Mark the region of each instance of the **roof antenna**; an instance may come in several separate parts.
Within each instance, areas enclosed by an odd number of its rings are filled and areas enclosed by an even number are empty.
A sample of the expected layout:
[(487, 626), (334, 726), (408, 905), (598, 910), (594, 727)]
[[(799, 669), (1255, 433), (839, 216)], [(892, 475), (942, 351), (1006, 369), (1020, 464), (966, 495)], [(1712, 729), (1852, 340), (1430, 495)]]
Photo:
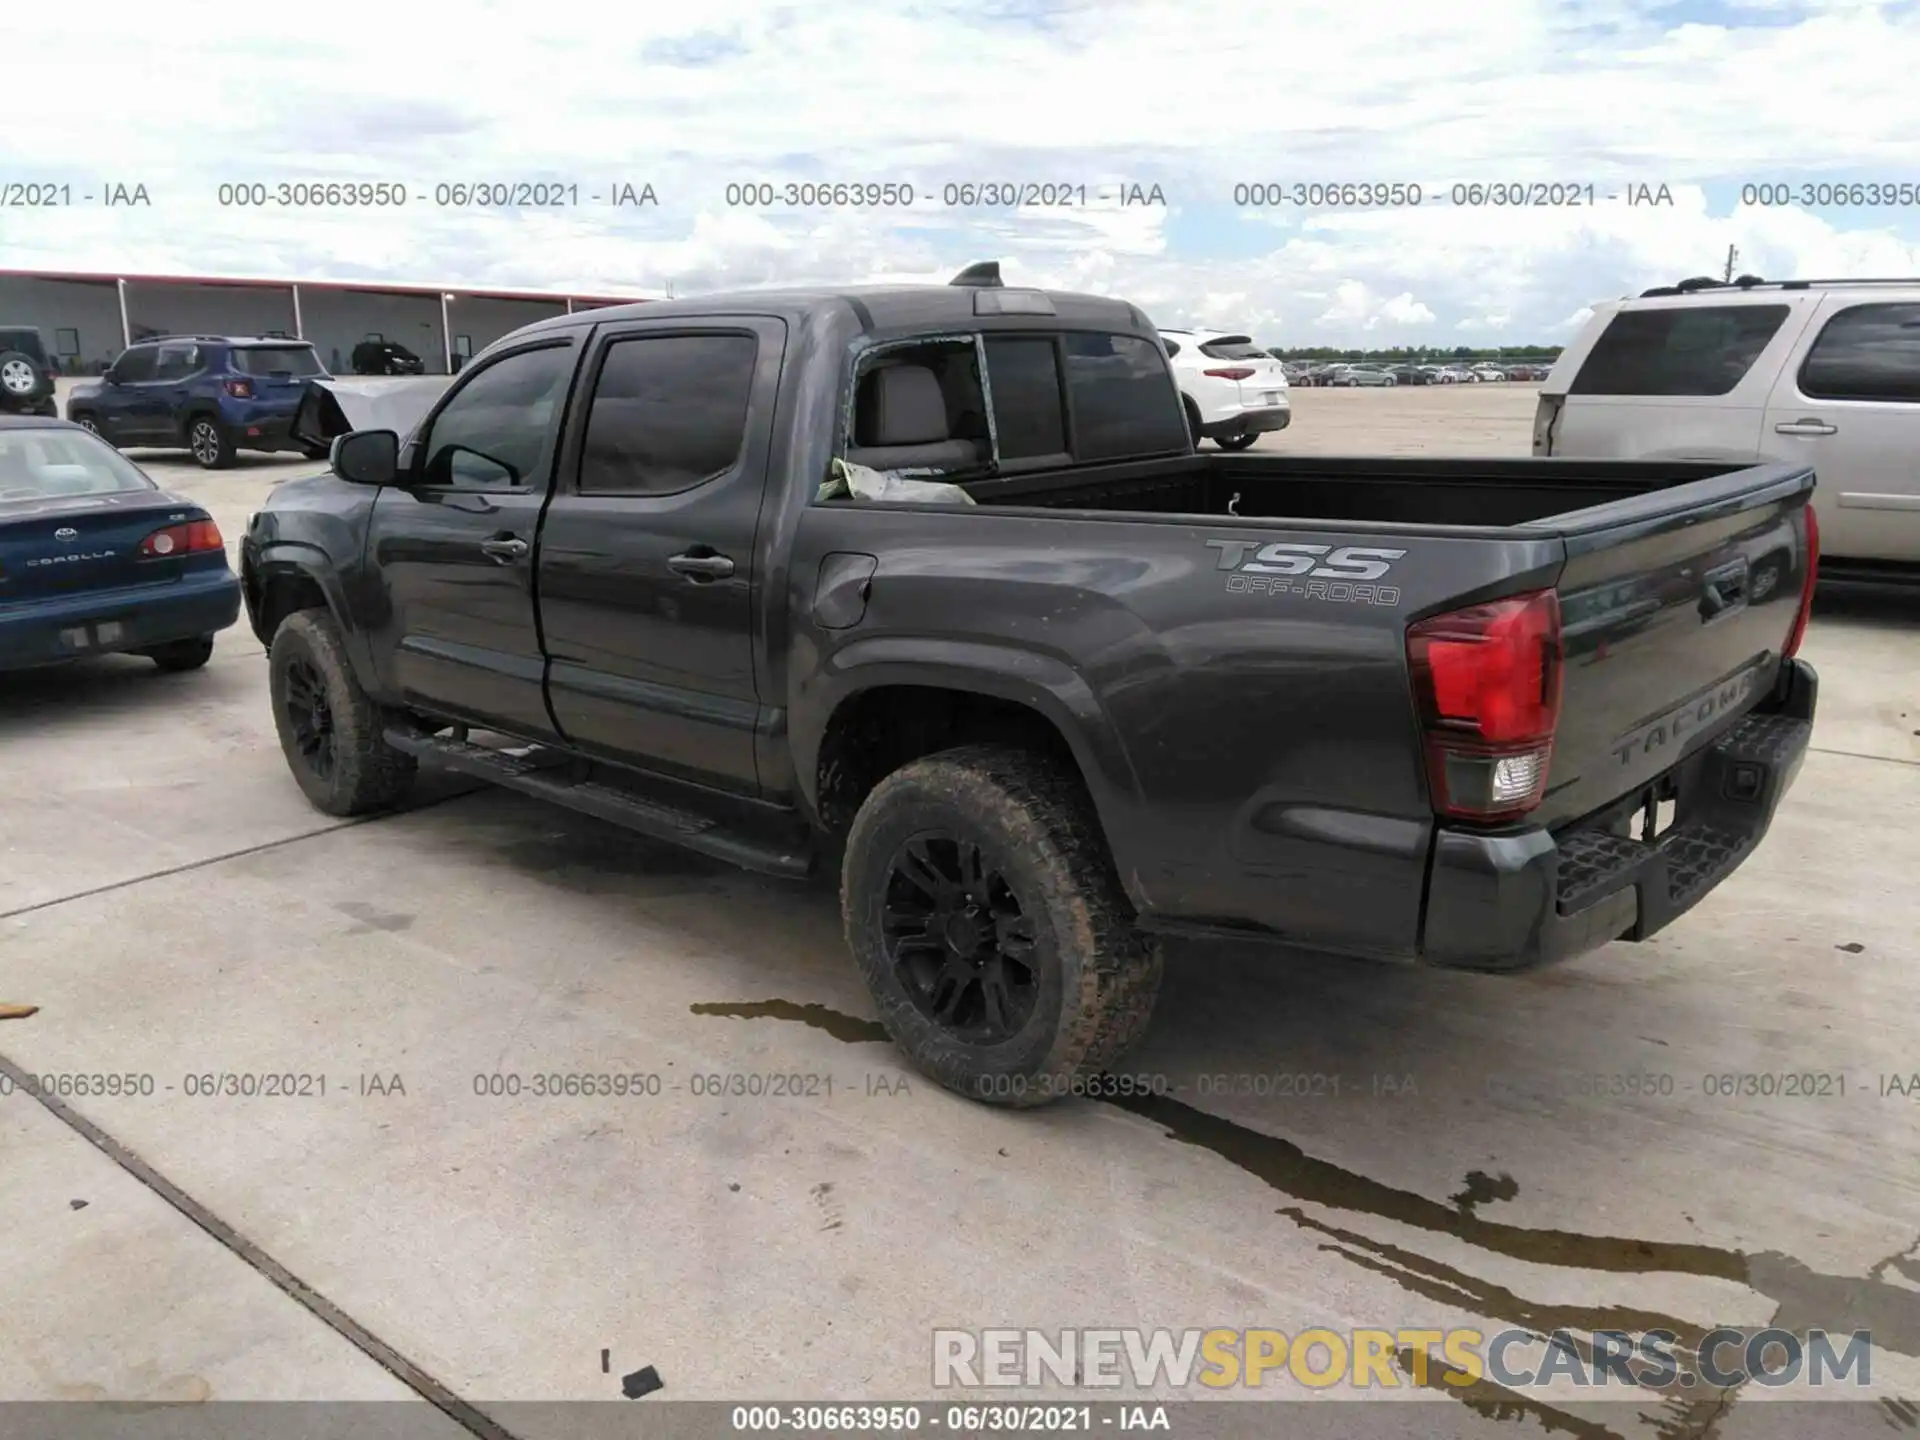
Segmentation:
[(985, 261), (970, 265), (957, 274), (949, 281), (949, 285), (981, 288), (1003, 288), (999, 261)]

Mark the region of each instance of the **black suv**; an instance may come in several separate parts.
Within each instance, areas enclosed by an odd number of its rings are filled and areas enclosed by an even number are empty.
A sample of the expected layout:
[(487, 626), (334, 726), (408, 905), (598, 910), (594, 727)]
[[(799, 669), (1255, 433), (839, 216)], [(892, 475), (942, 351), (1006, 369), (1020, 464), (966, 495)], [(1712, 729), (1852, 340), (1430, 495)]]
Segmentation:
[(366, 340), (354, 347), (351, 357), (352, 371), (358, 375), (424, 375), (425, 365), (421, 357), (398, 343), (384, 340)]
[(32, 327), (0, 326), (0, 413), (26, 414), (57, 417), (53, 371), (40, 331)]

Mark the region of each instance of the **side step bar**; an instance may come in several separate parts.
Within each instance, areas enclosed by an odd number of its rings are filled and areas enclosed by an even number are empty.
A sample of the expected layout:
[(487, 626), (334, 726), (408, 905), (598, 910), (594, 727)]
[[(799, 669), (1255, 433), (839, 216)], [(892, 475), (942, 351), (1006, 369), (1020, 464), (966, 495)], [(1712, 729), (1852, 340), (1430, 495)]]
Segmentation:
[(790, 835), (757, 833), (775, 827), (738, 822), (732, 824), (667, 799), (654, 799), (635, 790), (593, 777), (593, 767), (565, 754), (538, 745), (506, 750), (395, 726), (384, 732), (388, 744), (431, 765), (488, 781), (504, 788), (567, 807), (656, 840), (673, 844), (754, 872), (793, 880), (811, 875), (815, 856), (796, 823)]

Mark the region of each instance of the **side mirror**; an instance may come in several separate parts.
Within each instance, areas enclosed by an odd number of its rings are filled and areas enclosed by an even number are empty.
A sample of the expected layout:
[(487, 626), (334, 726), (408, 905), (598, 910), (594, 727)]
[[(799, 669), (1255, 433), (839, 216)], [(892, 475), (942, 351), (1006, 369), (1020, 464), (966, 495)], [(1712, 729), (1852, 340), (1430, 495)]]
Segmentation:
[(338, 436), (331, 442), (329, 460), (332, 470), (343, 479), (353, 483), (376, 486), (392, 484), (398, 476), (399, 437), (395, 431), (388, 429), (357, 430)]

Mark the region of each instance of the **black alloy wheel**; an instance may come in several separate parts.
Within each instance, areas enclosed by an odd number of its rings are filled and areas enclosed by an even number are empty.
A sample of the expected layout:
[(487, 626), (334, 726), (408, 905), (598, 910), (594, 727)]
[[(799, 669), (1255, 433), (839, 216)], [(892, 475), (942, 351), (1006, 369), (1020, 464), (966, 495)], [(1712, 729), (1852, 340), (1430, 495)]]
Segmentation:
[(943, 830), (929, 830), (911, 837), (892, 858), (882, 910), (882, 943), (899, 983), (921, 1015), (966, 1044), (1000, 1045), (1021, 1031), (1032, 1016), (1039, 994), (1036, 926), (998, 863), (975, 842)]

